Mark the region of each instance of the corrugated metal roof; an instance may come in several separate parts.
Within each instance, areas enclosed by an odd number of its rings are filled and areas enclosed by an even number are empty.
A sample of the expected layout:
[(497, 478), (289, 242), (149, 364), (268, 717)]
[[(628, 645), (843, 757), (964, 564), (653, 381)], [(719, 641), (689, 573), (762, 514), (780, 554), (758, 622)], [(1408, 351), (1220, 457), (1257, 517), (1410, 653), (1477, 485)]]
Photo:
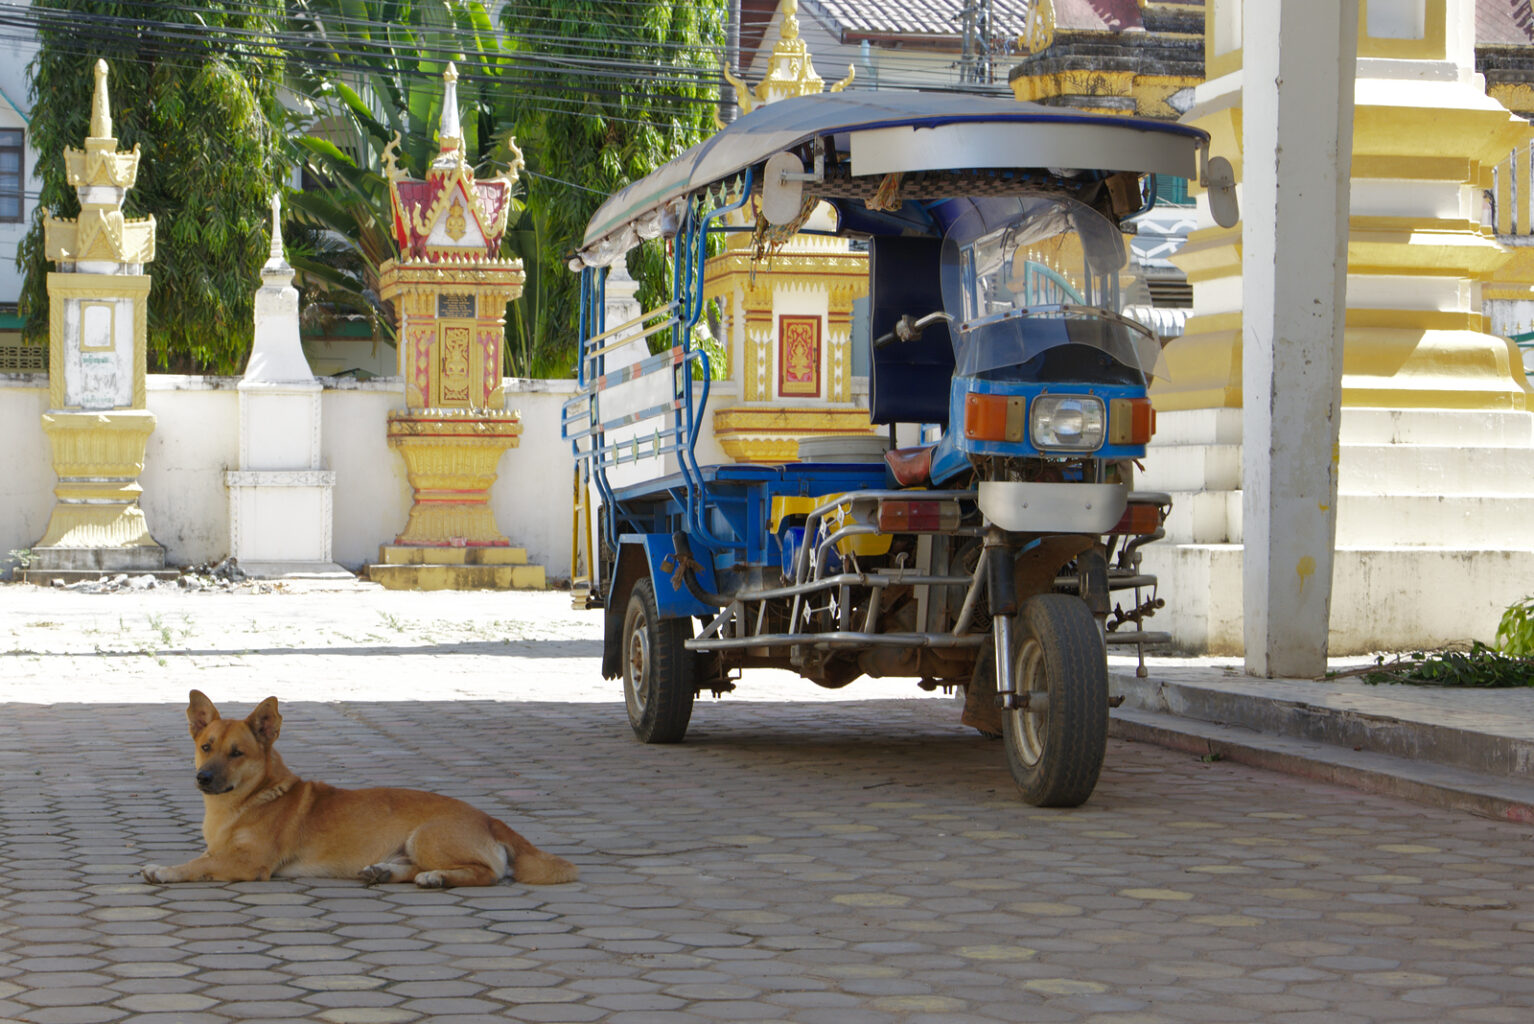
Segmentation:
[[(843, 35), (946, 37), (961, 37), (963, 30), (963, 11), (966, 0), (906, 0), (898, 4), (876, 0), (801, 0), (800, 11), (814, 16)], [(991, 7), (996, 24), (991, 31), (993, 35), (1020, 35), (1025, 28), (1032, 0), (992, 0)]]
[[(882, 0), (801, 0), (801, 11), (811, 13), (844, 36), (880, 36), (961, 37), (963, 30), (963, 13), (967, 0), (905, 0), (899, 4)], [(1058, 29), (1117, 31), (1143, 28), (1138, 0), (1054, 0), (1055, 25)], [(1016, 38), (1024, 34), (1034, 0), (991, 0), (990, 11), (995, 22), (990, 31), (991, 36)]]
[(1527, 0), (1477, 0), (1475, 20), (1476, 24), (1476, 42), (1484, 44), (1534, 44), (1534, 6)]

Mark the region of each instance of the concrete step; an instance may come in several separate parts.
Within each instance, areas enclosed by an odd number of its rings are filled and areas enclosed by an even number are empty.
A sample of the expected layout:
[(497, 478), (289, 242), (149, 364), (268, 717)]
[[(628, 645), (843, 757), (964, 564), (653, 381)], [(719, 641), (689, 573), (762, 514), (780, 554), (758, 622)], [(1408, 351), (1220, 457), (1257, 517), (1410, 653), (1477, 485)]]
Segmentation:
[[(1410, 445), (1516, 447), (1534, 446), (1534, 414), (1519, 411), (1420, 409), (1343, 408), (1339, 435), (1343, 445)], [(1242, 409), (1235, 408), (1168, 411), (1158, 414), (1155, 445), (1199, 444), (1239, 444), (1242, 437)]]
[(1502, 446), (1527, 447), (1534, 444), (1534, 414), (1519, 411), (1420, 409), (1344, 408), (1341, 422), (1341, 442), (1346, 445), (1393, 444), (1461, 446)]
[[(1374, 495), (1404, 494), (1534, 496), (1534, 447), (1344, 443), (1339, 450), (1339, 490), (1345, 494)], [(1152, 444), (1144, 460), (1145, 469), (1137, 477), (1137, 487), (1171, 492), (1234, 491), (1241, 489), (1241, 447), (1237, 444)]]
[(389, 590), (465, 590), (488, 589), (502, 590), (527, 589), (540, 590), (546, 588), (545, 569), (538, 565), (486, 565), (438, 564), (394, 565), (381, 564), (365, 566), (365, 577)]
[(380, 549), (380, 561), (388, 565), (525, 565), (529, 562), (525, 548), (506, 546), (465, 546), (461, 547), (406, 545), (382, 545)]
[(1340, 494), (1337, 503), (1336, 544), (1340, 547), (1451, 547), (1468, 550), (1487, 549), (1514, 551), (1534, 550), (1534, 530), (1529, 527), (1534, 514), (1534, 499), (1497, 496), (1438, 495), (1388, 496)]
[(1380, 495), (1411, 493), (1431, 493), (1437, 495), (1477, 495), (1534, 496), (1534, 448), (1519, 446), (1377, 444), (1343, 444), (1339, 456), (1339, 489), (1343, 494)]
[(1165, 714), (1122, 707), (1111, 712), (1110, 735), (1124, 739), (1149, 742), (1203, 756), (1222, 759), (1443, 808), (1458, 810), (1504, 821), (1534, 823), (1534, 782), (1407, 758), (1284, 736), (1270, 736), (1239, 726), (1217, 724)]
[[(1390, 495), (1340, 493), (1337, 502), (1336, 544), (1340, 547), (1407, 548), (1452, 548), (1470, 551), (1485, 550), (1534, 551), (1534, 532), (1528, 524), (1534, 519), (1534, 496), (1444, 494)], [(1199, 492), (1172, 491), (1172, 507), (1165, 524), (1166, 539), (1173, 543), (1220, 544), (1243, 541), (1242, 493), (1228, 490)]]
[(1136, 474), (1135, 483), (1138, 488), (1175, 492), (1224, 491), (1240, 491), (1242, 469), (1240, 444), (1162, 444), (1158, 442), (1150, 445), (1143, 461), (1144, 469)]
[[(1333, 570), (1329, 651), (1335, 656), (1421, 649), (1476, 639), (1490, 642), (1504, 609), (1534, 591), (1534, 552), (1526, 550), (1478, 550), (1446, 547), (1338, 548)], [(1234, 654), (1242, 650), (1243, 550), (1239, 544), (1195, 544), (1161, 541), (1142, 547), (1143, 571), (1159, 578), (1159, 595), (1167, 602), (1152, 621), (1155, 628), (1172, 632), (1174, 649), (1184, 653)]]
[(1166, 541), (1175, 544), (1197, 543), (1202, 544), (1239, 543), (1242, 538), (1242, 493), (1238, 490), (1196, 492), (1172, 491), (1172, 506), (1165, 522)]

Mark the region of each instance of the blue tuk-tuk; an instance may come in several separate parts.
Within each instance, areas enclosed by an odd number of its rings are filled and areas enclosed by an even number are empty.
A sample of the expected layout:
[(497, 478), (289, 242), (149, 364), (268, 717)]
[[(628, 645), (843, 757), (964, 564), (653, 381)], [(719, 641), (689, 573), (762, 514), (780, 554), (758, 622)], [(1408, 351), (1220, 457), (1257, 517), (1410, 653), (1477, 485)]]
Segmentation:
[[(1166, 638), (1142, 627), (1160, 602), (1137, 549), (1160, 536), (1170, 497), (1133, 489), (1133, 468), (1155, 429), (1146, 387), (1162, 365), (1159, 338), (1126, 313), (1133, 269), (1121, 225), (1154, 203), (1153, 173), (1190, 178), (1208, 168), (1208, 135), (1188, 126), (1030, 105), (992, 97), (844, 92), (789, 99), (763, 106), (609, 199), (593, 217), (572, 267), (583, 275), (578, 395), (566, 404), (563, 431), (577, 462), (577, 572), (588, 575), (587, 603), (605, 609), (604, 677), (622, 677), (630, 725), (644, 743), (682, 741), (697, 693), (733, 690), (745, 667), (786, 667), (823, 686), (839, 687), (862, 675), (914, 677), (923, 686), (965, 689), (964, 722), (1005, 739), (1008, 764), (1025, 800), (1039, 806), (1076, 806), (1091, 796), (1104, 756), (1109, 709), (1106, 645), (1143, 646)], [(691, 339), (704, 307), (706, 245), (736, 209), (756, 212), (756, 231), (792, 231), (816, 201), (835, 209), (835, 233), (866, 241), (869, 258), (870, 416), (878, 426), (921, 425), (938, 440), (858, 461), (700, 465), (695, 452), (712, 378), (708, 357)], [(604, 323), (606, 271), (644, 238), (669, 238), (675, 262), (672, 302), (623, 324)], [(582, 506), (597, 507), (595, 531), (580, 520)]]

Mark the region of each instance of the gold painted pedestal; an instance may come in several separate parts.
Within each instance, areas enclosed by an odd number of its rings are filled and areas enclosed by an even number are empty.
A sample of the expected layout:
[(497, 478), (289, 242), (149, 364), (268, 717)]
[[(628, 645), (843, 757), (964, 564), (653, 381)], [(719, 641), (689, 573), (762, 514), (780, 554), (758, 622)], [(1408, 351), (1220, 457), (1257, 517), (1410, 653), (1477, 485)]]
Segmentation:
[(388, 425), (388, 443), (402, 453), (414, 497), (406, 527), (393, 544), (380, 547), (380, 564), (367, 567), (368, 577), (389, 589), (544, 589), (544, 567), (528, 564), (525, 548), (514, 548), (497, 528), (488, 494), (497, 477), (497, 464), (503, 452), (518, 445), (522, 426), (516, 413), (441, 409), (392, 411)]
[(139, 499), (142, 489), (137, 479), (143, 468), (146, 443), (156, 424), (155, 416), (144, 409), (116, 409), (90, 412), (49, 412), (41, 420), (49, 440), (58, 481), (54, 491), (58, 500), (43, 538), (33, 548), (26, 578), (35, 582), (55, 574), (156, 571), (165, 569), (165, 549), (151, 538)]

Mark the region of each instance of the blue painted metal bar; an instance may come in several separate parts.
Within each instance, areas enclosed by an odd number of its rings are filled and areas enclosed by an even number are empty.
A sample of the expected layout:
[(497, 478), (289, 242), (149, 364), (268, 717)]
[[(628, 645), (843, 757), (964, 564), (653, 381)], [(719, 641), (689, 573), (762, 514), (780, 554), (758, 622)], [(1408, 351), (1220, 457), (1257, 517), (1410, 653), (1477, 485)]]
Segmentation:
[[(685, 390), (688, 401), (686, 413), (686, 446), (679, 454), (679, 462), (688, 485), (687, 516), (690, 534), (699, 542), (716, 549), (727, 546), (728, 542), (716, 537), (703, 518), (708, 502), (707, 488), (695, 452), (702, 416), (706, 412), (712, 377), (712, 368), (705, 352), (691, 350), (691, 333), (701, 316), (704, 304), (704, 273), (707, 239), (712, 232), (723, 231), (722, 219), (731, 212), (742, 208), (750, 199), (754, 182), (753, 172), (749, 167), (742, 176), (740, 198), (701, 216), (697, 217), (698, 201), (690, 204), (686, 223), (687, 233), (678, 232), (678, 252), (686, 251), (688, 255), (678, 268), (677, 281), (686, 281), (687, 297), (682, 309), (685, 323), (679, 329), (686, 339), (685, 346), (688, 356)], [(691, 365), (695, 360), (701, 369), (703, 387), (698, 409), (692, 408)], [(685, 266), (688, 275), (684, 278), (681, 271)]]

